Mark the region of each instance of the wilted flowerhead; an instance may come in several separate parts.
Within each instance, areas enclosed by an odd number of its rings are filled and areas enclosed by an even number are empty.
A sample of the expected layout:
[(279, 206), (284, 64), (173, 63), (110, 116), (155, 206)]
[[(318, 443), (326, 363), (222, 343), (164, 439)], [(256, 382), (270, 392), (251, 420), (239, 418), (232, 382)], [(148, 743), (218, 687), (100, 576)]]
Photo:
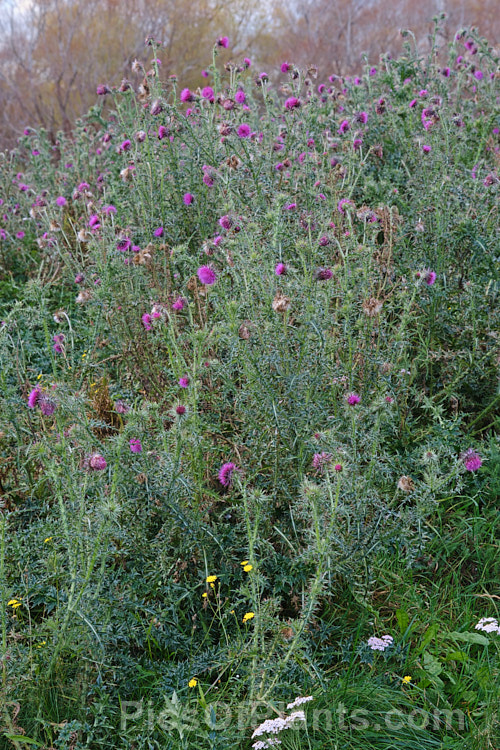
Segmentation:
[(197, 274), (199, 279), (202, 284), (209, 285), (213, 285), (217, 278), (215, 271), (209, 266), (203, 266), (198, 269)]
[(467, 471), (474, 472), (478, 470), (482, 465), (482, 459), (480, 455), (473, 449), (469, 448), (461, 454), (461, 458)]
[(408, 475), (404, 475), (400, 477), (397, 485), (400, 490), (407, 493), (414, 491), (415, 487), (414, 483), (411, 477), (407, 476)]
[(231, 486), (234, 472), (237, 470), (237, 466), (233, 462), (229, 462), (223, 464), (218, 473), (218, 479), (221, 484), (226, 488)]
[(42, 394), (38, 402), (39, 407), (41, 411), (44, 416), (51, 416), (54, 412), (56, 408), (56, 404), (54, 400), (49, 398), (44, 394)]
[(130, 411), (130, 407), (121, 400), (120, 399), (115, 402), (115, 411), (119, 414), (125, 414), (129, 412)]
[(333, 272), (331, 269), (327, 268), (320, 268), (315, 271), (315, 279), (319, 281), (329, 280), (333, 276)]
[(332, 454), (325, 452), (315, 453), (312, 460), (312, 464), (314, 469), (323, 473), (326, 466), (327, 466), (332, 462), (333, 458)]

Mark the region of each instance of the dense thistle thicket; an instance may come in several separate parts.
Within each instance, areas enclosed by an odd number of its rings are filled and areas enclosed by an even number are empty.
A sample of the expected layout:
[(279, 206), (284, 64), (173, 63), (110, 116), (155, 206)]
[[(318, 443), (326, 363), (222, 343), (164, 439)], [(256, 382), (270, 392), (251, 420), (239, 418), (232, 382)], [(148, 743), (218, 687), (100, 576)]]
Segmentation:
[[(283, 65), (281, 93), (246, 60), (217, 70), (218, 39), (208, 86), (194, 93), (174, 79), (161, 91), (156, 72), (161, 51), (151, 39), (151, 70), (137, 65), (118, 90), (101, 85), (97, 93), (113, 101), (107, 117), (98, 103), (70, 138), (51, 146), (43, 133), (28, 128), (16, 151), (2, 160), (1, 293), (1, 518), (2, 712), (6, 746), (23, 747), (24, 731), (47, 747), (159, 747), (227, 747), (239, 737), (246, 748), (256, 720), (216, 728), (216, 700), (290, 700), (305, 689), (330, 691), (329, 676), (374, 680), (381, 705), (460, 708), (482, 721), (483, 747), (491, 747), (495, 676), (495, 627), (479, 635), (473, 627), (480, 617), (495, 614), (493, 598), (472, 599), (467, 621), (444, 630), (417, 618), (402, 598), (382, 612), (377, 605), (384, 570), (428, 571), (433, 567), (432, 546), (443, 510), (470, 496), (484, 519), (491, 519), (498, 483), (498, 342), (499, 320), (498, 219), (499, 161), (498, 58), (484, 40), (458, 33), (446, 62), (421, 58), (411, 44), (399, 60), (386, 59), (349, 80)], [(171, 692), (162, 722), (120, 724), (120, 701), (161, 700)], [(463, 741), (439, 722), (433, 733), (418, 735), (415, 747), (442, 741)], [(493, 571), (485, 561), (480, 591), (489, 598)], [(372, 690), (360, 682), (359, 692), (374, 711)], [(310, 747), (330, 746), (321, 730)], [(391, 738), (409, 742), (405, 729)]]

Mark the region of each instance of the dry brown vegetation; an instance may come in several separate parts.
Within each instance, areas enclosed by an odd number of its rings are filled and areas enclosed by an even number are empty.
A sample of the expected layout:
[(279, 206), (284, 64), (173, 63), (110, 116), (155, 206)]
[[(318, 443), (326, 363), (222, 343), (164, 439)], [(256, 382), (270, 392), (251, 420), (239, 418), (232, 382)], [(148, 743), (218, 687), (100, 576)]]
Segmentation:
[(376, 64), (381, 49), (395, 55), (401, 47), (400, 27), (409, 27), (422, 42), (432, 30), (432, 16), (438, 12), (447, 12), (442, 44), (451, 39), (459, 27), (474, 25), (495, 44), (500, 35), (500, 18), (495, 0), (426, 0), (416, 3), (406, 0), (299, 0), (285, 3), (251, 0), (198, 0), (188, 3), (183, 0), (27, 0), (23, 3), (0, 0), (1, 19), (0, 54), (0, 87), (1, 147), (11, 147), (24, 126), (44, 127), (55, 142), (58, 129), (70, 130), (76, 118), (86, 112), (96, 99), (96, 86), (101, 83), (119, 86), (118, 76), (128, 79), (133, 58), (148, 60), (143, 38), (148, 35), (161, 42), (161, 76), (177, 75), (183, 85), (194, 87), (203, 84), (202, 70), (210, 64), (207, 51), (219, 36), (228, 35), (231, 47), (219, 51), (224, 61), (237, 60), (249, 53), (255, 65), (271, 73), (285, 58), (302, 65), (316, 64), (323, 76), (331, 74), (343, 75), (358, 69), (363, 57)]

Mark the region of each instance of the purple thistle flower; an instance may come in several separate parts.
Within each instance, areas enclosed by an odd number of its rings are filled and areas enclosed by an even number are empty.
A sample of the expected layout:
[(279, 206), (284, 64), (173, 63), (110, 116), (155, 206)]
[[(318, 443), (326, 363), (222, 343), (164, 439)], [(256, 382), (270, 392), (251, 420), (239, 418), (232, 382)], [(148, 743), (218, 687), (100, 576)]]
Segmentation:
[(183, 197), (183, 201), (186, 206), (191, 205), (194, 201), (194, 196), (190, 193), (185, 193)]
[(39, 400), (39, 406), (41, 411), (44, 416), (51, 416), (54, 412), (56, 408), (56, 403), (51, 399), (44, 395), (42, 395)]
[(283, 263), (281, 262), (276, 265), (275, 270), (275, 274), (279, 276), (284, 275), (287, 273), (287, 266)]
[(75, 283), (78, 284), (82, 283), (84, 280), (84, 275), (81, 273), (77, 273), (74, 280)]
[(432, 286), (435, 282), (437, 277), (437, 274), (432, 270), (426, 270), (424, 273), (423, 277), (425, 282), (428, 286)]
[(333, 272), (331, 269), (327, 268), (318, 268), (315, 272), (315, 279), (319, 281), (323, 281), (328, 280), (333, 277)]
[(286, 73), (290, 70), (292, 66), (287, 62), (283, 62), (280, 68), (282, 73)]
[(231, 218), (227, 215), (223, 215), (219, 220), (219, 224), (222, 228), (226, 229), (230, 229), (232, 226), (233, 222)]
[(152, 330), (151, 322), (152, 318), (150, 314), (146, 313), (142, 315), (141, 319), (145, 329), (148, 331)]
[(217, 278), (215, 271), (209, 266), (203, 266), (198, 269), (197, 274), (199, 279), (202, 284), (209, 285), (213, 285)]
[(243, 123), (238, 127), (237, 131), (237, 135), (241, 138), (245, 138), (249, 137), (251, 133), (251, 129), (249, 125), (247, 123)]
[(324, 452), (319, 453), (315, 453), (312, 460), (312, 464), (314, 469), (323, 473), (326, 466), (332, 462), (333, 458), (332, 454)]
[(202, 89), (201, 93), (203, 98), (212, 102), (214, 101), (214, 91), (212, 87), (208, 86), (207, 86)]
[(56, 198), (56, 204), (61, 207), (65, 206), (67, 202), (65, 198), (62, 196), (60, 196)]
[(467, 471), (471, 472), (475, 472), (481, 467), (482, 463), (482, 458), (474, 449), (470, 448), (461, 454), (461, 458)]
[(194, 95), (190, 90), (189, 88), (184, 88), (186, 89), (183, 89), (180, 95), (180, 100), (185, 103), (194, 101)]
[(186, 407), (183, 405), (178, 405), (175, 410), (178, 415), (180, 416), (184, 415), (186, 411)]
[(166, 126), (162, 125), (160, 125), (158, 129), (158, 139), (161, 140), (167, 136), (168, 136), (169, 132)]
[(121, 252), (125, 252), (129, 250), (132, 244), (130, 238), (126, 237), (121, 239), (117, 242), (117, 249)]
[(423, 145), (422, 147), (422, 151), (425, 153), (427, 153), (431, 152), (431, 146), (429, 145)]
[(161, 225), (160, 227), (156, 228), (153, 233), (155, 237), (160, 237), (163, 235), (164, 229)]
[(484, 74), (483, 73), (481, 70), (476, 70), (474, 73), (474, 78), (475, 76), (476, 80), (482, 80)]
[(221, 36), (217, 41), (217, 45), (224, 48), (227, 48), (229, 44), (229, 40), (227, 36)]
[(131, 438), (129, 441), (130, 451), (133, 453), (140, 453), (142, 450), (142, 445), (139, 439), (137, 438)]
[(178, 311), (182, 310), (185, 306), (186, 302), (185, 299), (179, 296), (172, 304), (172, 309)]
[(364, 111), (362, 111), (356, 115), (356, 121), (362, 124), (366, 124), (368, 119), (368, 113)]
[(414, 108), (416, 105), (418, 100), (414, 99), (410, 101), (409, 106), (410, 108)]
[(129, 151), (131, 147), (131, 141), (127, 139), (123, 141), (120, 146), (120, 151), (123, 152)]
[(290, 110), (298, 108), (302, 105), (301, 104), (300, 100), (296, 97), (290, 97), (285, 101), (285, 105), (284, 105), (287, 110)]
[(218, 473), (218, 480), (223, 486), (227, 488), (231, 486), (232, 482), (233, 473), (237, 470), (237, 466), (231, 462), (223, 464)]
[(350, 125), (348, 121), (349, 120), (343, 120), (340, 125), (338, 131), (339, 134), (343, 134), (349, 130), (350, 129)]
[(346, 399), (348, 404), (352, 406), (359, 404), (361, 400), (360, 396), (357, 393), (353, 392), (352, 393), (348, 395)]
[(41, 389), (37, 386), (36, 388), (31, 391), (28, 397), (28, 406), (30, 409), (34, 409), (38, 402), (41, 395)]
[(188, 388), (190, 382), (188, 377), (184, 376), (179, 379), (178, 384), (181, 388)]
[(235, 101), (240, 104), (244, 103), (246, 99), (246, 95), (244, 91), (240, 90), (238, 90), (235, 95)]
[(89, 468), (93, 470), (104, 470), (107, 465), (105, 458), (101, 455), (97, 453), (93, 453), (89, 458), (88, 463)]

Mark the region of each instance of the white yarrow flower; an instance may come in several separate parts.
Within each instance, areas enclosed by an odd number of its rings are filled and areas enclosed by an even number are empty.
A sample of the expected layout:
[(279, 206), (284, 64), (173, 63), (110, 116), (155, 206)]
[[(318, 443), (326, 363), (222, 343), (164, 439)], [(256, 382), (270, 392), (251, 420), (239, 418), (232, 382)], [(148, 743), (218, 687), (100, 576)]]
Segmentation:
[(484, 631), (488, 633), (493, 632), (500, 633), (500, 626), (498, 622), (495, 618), (491, 617), (486, 617), (488, 618), (483, 618), (475, 625), (475, 629)]
[(304, 697), (298, 697), (292, 702), (287, 705), (287, 709), (292, 709), (312, 700), (313, 700), (313, 696), (306, 696)]
[(376, 650), (383, 651), (393, 643), (393, 637), (389, 635), (385, 635), (380, 638), (373, 636), (368, 639), (368, 645), (372, 650)]

